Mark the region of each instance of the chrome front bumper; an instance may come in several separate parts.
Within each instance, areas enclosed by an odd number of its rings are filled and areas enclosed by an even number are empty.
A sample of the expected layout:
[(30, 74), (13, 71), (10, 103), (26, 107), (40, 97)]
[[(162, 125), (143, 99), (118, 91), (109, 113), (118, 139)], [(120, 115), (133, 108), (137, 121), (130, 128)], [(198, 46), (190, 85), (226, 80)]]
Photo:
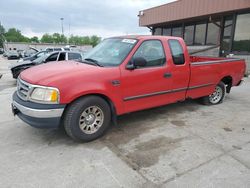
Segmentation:
[(15, 108), (23, 114), (27, 116), (33, 117), (36, 118), (48, 118), (61, 117), (63, 113), (64, 109), (65, 108), (53, 109), (37, 109), (26, 107), (20, 104), (15, 101), (13, 101), (12, 106), (13, 104), (13, 108)]
[(11, 104), (12, 110), (14, 115), (16, 115), (22, 120), (28, 124), (34, 127), (39, 128), (58, 128), (60, 125), (64, 110), (66, 105), (56, 104), (40, 104), (28, 101), (25, 101), (19, 98), (16, 92), (13, 95), (12, 106)]

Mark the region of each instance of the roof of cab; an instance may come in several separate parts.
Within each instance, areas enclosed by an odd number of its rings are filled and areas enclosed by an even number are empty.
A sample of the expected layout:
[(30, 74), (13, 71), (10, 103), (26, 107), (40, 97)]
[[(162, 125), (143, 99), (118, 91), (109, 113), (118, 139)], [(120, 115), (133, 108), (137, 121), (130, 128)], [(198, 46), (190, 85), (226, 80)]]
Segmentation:
[(112, 38), (122, 38), (131, 39), (135, 39), (139, 40), (142, 39), (146, 40), (155, 39), (183, 39), (179, 37), (168, 36), (154, 35), (123, 35), (125, 36), (121, 36), (111, 37)]

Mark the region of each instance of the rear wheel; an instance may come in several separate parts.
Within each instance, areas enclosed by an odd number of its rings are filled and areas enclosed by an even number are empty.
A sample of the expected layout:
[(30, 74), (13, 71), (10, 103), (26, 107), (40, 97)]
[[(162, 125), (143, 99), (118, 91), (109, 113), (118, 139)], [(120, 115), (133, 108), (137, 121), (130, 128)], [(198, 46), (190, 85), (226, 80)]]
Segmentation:
[(71, 104), (67, 109), (64, 115), (64, 126), (66, 131), (69, 136), (75, 140), (80, 141), (86, 142), (91, 141), (100, 137), (101, 137), (108, 128), (110, 124), (111, 118), (111, 112), (110, 108), (108, 104), (105, 100), (100, 97), (96, 96), (87, 96), (76, 101)]
[(220, 82), (215, 88), (214, 92), (211, 95), (207, 96), (201, 98), (201, 103), (202, 103), (206, 105), (215, 105), (223, 102), (225, 95), (226, 92), (225, 85), (223, 82)]

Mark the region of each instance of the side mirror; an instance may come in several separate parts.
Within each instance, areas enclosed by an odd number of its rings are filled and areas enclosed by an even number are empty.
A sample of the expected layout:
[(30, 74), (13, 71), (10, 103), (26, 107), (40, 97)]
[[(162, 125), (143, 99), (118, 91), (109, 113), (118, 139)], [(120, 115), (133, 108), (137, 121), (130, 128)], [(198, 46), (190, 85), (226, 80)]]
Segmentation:
[(126, 69), (131, 70), (133, 70), (138, 67), (145, 67), (147, 63), (147, 61), (142, 57), (136, 57), (135, 59), (134, 57), (126, 67)]

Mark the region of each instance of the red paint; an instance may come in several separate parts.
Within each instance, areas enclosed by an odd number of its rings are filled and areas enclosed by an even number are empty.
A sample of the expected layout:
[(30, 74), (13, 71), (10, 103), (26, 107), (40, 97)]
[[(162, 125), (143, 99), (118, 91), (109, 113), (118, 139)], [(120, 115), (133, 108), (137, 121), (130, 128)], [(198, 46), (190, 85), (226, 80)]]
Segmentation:
[[(189, 57), (185, 43), (181, 38), (160, 36), (126, 36), (125, 38), (137, 38), (138, 42), (134, 48), (119, 67), (101, 67), (89, 65), (72, 61), (64, 62), (55, 62), (37, 66), (26, 70), (21, 73), (21, 78), (27, 82), (32, 84), (55, 87), (59, 89), (60, 93), (60, 104), (68, 104), (80, 97), (86, 95), (97, 94), (105, 96), (110, 99), (114, 105), (118, 115), (130, 112), (154, 107), (184, 100), (187, 98), (197, 98), (209, 95), (213, 92), (215, 85), (219, 83), (225, 76), (231, 76), (233, 80), (233, 86), (237, 85), (242, 78), (244, 74), (246, 66), (244, 60), (230, 60), (230, 62), (222, 63), (195, 65), (196, 62), (209, 62), (221, 60), (226, 60), (221, 58), (201, 57)], [(145, 68), (132, 70), (126, 70), (126, 65), (142, 42), (150, 39), (157, 39), (161, 41), (164, 47), (167, 61), (165, 65), (160, 67)], [(179, 40), (183, 48), (186, 61), (184, 65), (178, 66), (174, 65), (168, 43), (168, 39), (175, 39)], [(180, 91), (161, 94), (143, 98), (125, 101), (125, 98), (166, 91), (175, 90), (185, 88)], [(170, 72), (173, 76), (167, 79), (162, 76), (165, 72)], [(209, 86), (193, 89), (186, 89), (190, 87), (200, 86), (206, 84), (212, 84)], [(119, 80), (121, 85), (115, 86), (112, 84), (112, 80)]]

